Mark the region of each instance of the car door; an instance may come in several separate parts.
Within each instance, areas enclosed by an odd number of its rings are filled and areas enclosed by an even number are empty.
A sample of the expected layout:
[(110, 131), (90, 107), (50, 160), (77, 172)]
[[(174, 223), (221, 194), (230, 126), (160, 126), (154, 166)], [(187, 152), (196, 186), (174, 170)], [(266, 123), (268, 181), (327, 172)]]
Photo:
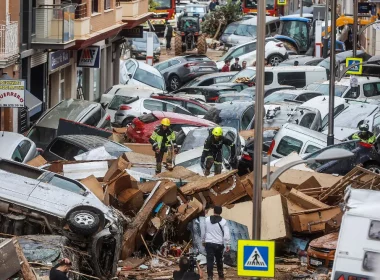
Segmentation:
[(141, 113), (143, 114), (147, 114), (152, 112), (150, 111), (163, 111), (164, 109), (164, 104), (161, 100), (153, 99), (145, 99), (142, 103), (142, 108)]
[(185, 102), (185, 108), (191, 112), (193, 114), (199, 117), (203, 117), (207, 112), (207, 110), (200, 106), (195, 103), (189, 102)]

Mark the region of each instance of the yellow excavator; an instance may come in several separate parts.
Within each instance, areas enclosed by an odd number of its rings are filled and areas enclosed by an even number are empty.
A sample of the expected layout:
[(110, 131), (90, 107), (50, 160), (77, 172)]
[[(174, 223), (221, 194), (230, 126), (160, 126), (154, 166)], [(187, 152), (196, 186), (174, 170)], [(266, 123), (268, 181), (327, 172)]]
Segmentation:
[[(353, 16), (351, 16), (341, 15), (336, 21), (336, 27), (339, 28), (343, 27), (347, 25), (352, 25), (354, 24), (354, 20)], [(377, 16), (372, 16), (369, 18), (358, 19), (358, 26), (364, 26), (374, 22), (377, 20)], [(331, 26), (328, 26), (328, 33), (332, 32), (331, 31)], [(322, 36), (324, 36), (324, 30), (322, 33)]]

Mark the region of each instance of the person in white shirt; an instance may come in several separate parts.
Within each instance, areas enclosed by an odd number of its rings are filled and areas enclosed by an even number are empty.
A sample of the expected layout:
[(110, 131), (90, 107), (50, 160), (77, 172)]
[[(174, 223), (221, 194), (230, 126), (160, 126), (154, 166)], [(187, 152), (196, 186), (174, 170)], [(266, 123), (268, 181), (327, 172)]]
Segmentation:
[(205, 225), (202, 231), (202, 241), (205, 247), (207, 255), (207, 268), (208, 280), (213, 280), (213, 271), (214, 259), (216, 259), (217, 268), (219, 280), (224, 280), (223, 263), (223, 252), (226, 245), (226, 252), (230, 251), (230, 233), (227, 221), (220, 216), (222, 212), (222, 208), (219, 206), (214, 206), (214, 215), (210, 216), (205, 219)]

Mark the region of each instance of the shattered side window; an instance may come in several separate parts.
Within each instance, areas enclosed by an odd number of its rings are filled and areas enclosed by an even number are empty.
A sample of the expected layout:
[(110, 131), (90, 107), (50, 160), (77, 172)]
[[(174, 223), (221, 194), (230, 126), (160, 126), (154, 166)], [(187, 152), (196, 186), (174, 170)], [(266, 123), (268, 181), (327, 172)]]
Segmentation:
[(380, 254), (375, 252), (371, 252), (367, 251), (364, 255), (362, 267), (363, 267), (363, 270), (373, 272), (375, 271), (377, 267), (380, 260)]
[(286, 136), (282, 138), (277, 148), (277, 153), (282, 154), (280, 155), (286, 156), (293, 152), (299, 153), (303, 144), (303, 142), (291, 137), (287, 136)]
[(380, 221), (371, 221), (370, 229), (369, 230), (369, 234), (368, 234), (370, 239), (380, 240)]

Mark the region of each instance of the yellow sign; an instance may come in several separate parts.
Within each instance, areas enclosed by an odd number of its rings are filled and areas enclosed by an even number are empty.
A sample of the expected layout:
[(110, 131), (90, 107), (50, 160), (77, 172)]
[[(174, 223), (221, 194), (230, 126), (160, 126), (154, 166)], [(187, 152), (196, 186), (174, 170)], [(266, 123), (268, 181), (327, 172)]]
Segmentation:
[(360, 75), (362, 74), (363, 66), (362, 67), (363, 59), (361, 58), (347, 58), (346, 61), (346, 67), (351, 69), (346, 72), (347, 74)]
[(275, 241), (248, 240), (238, 240), (237, 261), (237, 270), (238, 276), (260, 277), (264, 277), (273, 278), (275, 275)]
[(286, 0), (277, 0), (277, 5), (286, 5), (287, 4)]

